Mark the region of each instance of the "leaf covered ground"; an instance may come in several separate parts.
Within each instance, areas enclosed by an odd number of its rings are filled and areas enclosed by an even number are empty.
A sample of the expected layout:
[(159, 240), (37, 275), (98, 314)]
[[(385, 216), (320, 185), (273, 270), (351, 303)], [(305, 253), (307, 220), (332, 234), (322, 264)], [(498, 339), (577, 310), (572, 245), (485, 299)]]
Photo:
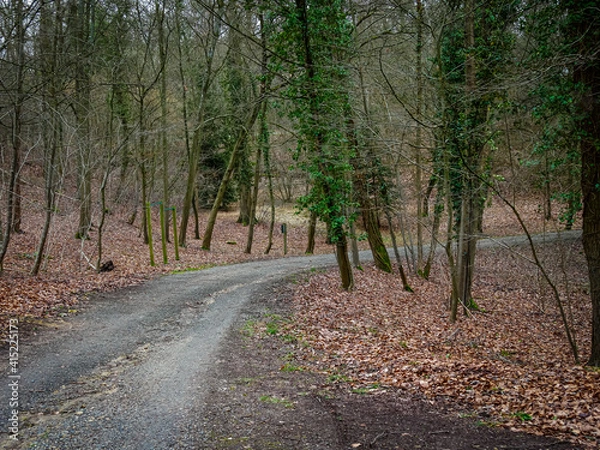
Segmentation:
[[(339, 289), (338, 275), (334, 270), (314, 276), (297, 288), (294, 299), (294, 321), (287, 331), (306, 343), (297, 355), (306, 366), (326, 373), (331, 378), (351, 383), (357, 392), (376, 392), (383, 389), (392, 389), (425, 395), (429, 399), (450, 400), (462, 409), (462, 413), (490, 426), (499, 426), (568, 439), (596, 447), (600, 441), (600, 371), (576, 364), (566, 338), (558, 310), (548, 287), (532, 264), (509, 249), (489, 249), (479, 253), (474, 295), (479, 308), (454, 324), (449, 323), (447, 270), (439, 266), (430, 282), (416, 277), (410, 280), (415, 293), (404, 292), (398, 275), (382, 273), (370, 265), (356, 275), (356, 287), (352, 293)], [(589, 346), (590, 308), (585, 265), (580, 242), (545, 244), (540, 251), (562, 294), (569, 320), (574, 329), (581, 361), (585, 361)], [(518, 251), (526, 257), (528, 248), (520, 247)]]
[[(478, 255), (475, 297), (481, 310), (451, 326), (446, 305), (449, 282), (443, 258), (438, 259), (431, 281), (411, 277), (414, 294), (402, 291), (397, 275), (384, 274), (366, 265), (364, 272), (356, 272), (356, 290), (350, 294), (340, 290), (336, 271), (319, 274), (299, 286), (295, 297), (297, 334), (309, 345), (300, 353), (305, 365), (327, 372), (332, 379), (349, 380), (360, 392), (388, 388), (404, 390), (455, 402), (483, 423), (569, 438), (589, 444), (600, 440), (600, 405), (599, 372), (574, 364), (551, 293), (532, 264), (507, 250), (486, 250)], [(244, 253), (247, 229), (236, 222), (237, 212), (220, 212), (210, 252), (203, 251), (190, 225), (187, 247), (180, 249), (180, 260), (175, 262), (173, 244), (168, 245), (168, 263), (163, 265), (157, 211), (153, 218), (155, 267), (149, 266), (149, 253), (139, 231), (139, 218), (133, 225), (127, 224), (130, 210), (113, 210), (107, 219), (103, 240), (103, 261), (113, 260), (115, 270), (99, 274), (89, 266), (96, 261), (98, 229), (93, 227), (89, 241), (74, 240), (77, 223), (76, 207), (66, 207), (55, 215), (41, 275), (29, 276), (43, 222), (43, 211), (27, 204), (22, 227), (23, 233), (13, 235), (0, 280), (0, 321), (19, 316), (22, 323), (40, 324), (39, 319), (76, 314), (79, 300), (89, 292), (112, 290), (171, 272), (191, 270), (256, 259), (283, 257), (283, 239), (279, 228), (282, 221), (289, 223), (288, 255), (303, 255), (306, 244), (306, 220), (290, 212), (278, 216), (272, 252), (265, 256), (268, 226), (264, 220), (257, 226), (252, 254)], [(575, 328), (582, 362), (589, 346), (590, 310), (586, 266), (579, 243), (546, 246), (543, 256), (566, 299), (568, 318)], [(495, 204), (486, 211), (485, 234), (498, 236), (522, 233), (508, 210)], [(534, 202), (521, 205), (533, 233), (547, 229)], [(321, 233), (317, 241), (316, 253), (332, 252)], [(207, 213), (200, 217), (200, 233), (204, 229)]]
[[(163, 264), (161, 245), (158, 207), (152, 209), (153, 246), (156, 265), (150, 267), (149, 248), (143, 242), (140, 226), (141, 209), (137, 210), (135, 223), (129, 224), (133, 209), (125, 206), (114, 207), (106, 217), (102, 235), (102, 262), (113, 260), (115, 271), (98, 274), (91, 266), (96, 264), (98, 255), (98, 241), (99, 205), (95, 205), (89, 240), (75, 240), (78, 222), (78, 208), (74, 197), (60, 197), (51, 226), (41, 272), (36, 278), (29, 275), (34, 262), (45, 215), (42, 205), (31, 201), (23, 202), (21, 233), (13, 234), (0, 277), (0, 319), (17, 316), (23, 319), (35, 319), (49, 315), (61, 315), (75, 309), (79, 297), (90, 291), (109, 290), (134, 284), (170, 272), (201, 269), (212, 266), (258, 259), (284, 257), (284, 249), (281, 223), (288, 223), (287, 256), (302, 256), (306, 248), (307, 215), (296, 214), (293, 205), (278, 206), (272, 248), (268, 255), (263, 254), (267, 247), (270, 211), (269, 205), (263, 202), (257, 210), (258, 224), (255, 229), (252, 254), (245, 253), (248, 229), (237, 222), (238, 211), (224, 211), (219, 213), (210, 252), (201, 249), (201, 241), (196, 239), (192, 216), (187, 233), (187, 246), (180, 249), (180, 260), (176, 262), (173, 242), (167, 245), (169, 263)], [(508, 208), (497, 202), (486, 209), (485, 234), (495, 236), (523, 233)], [(523, 200), (518, 205), (533, 233), (545, 231), (548, 225), (543, 219), (535, 200)], [(332, 246), (325, 244), (324, 227), (320, 223), (314, 253), (332, 253)], [(38, 180), (30, 173), (30, 181), (24, 185), (22, 194), (25, 199), (36, 198), (38, 192), (32, 180)], [(199, 217), (199, 234), (201, 238), (207, 222), (208, 212), (202, 211)], [(358, 243), (361, 249), (368, 249), (368, 244), (364, 240)], [(406, 221), (408, 226), (415, 227), (408, 214)], [(6, 335), (6, 330), (0, 328), (0, 337)], [(387, 243), (392, 245), (388, 236)]]

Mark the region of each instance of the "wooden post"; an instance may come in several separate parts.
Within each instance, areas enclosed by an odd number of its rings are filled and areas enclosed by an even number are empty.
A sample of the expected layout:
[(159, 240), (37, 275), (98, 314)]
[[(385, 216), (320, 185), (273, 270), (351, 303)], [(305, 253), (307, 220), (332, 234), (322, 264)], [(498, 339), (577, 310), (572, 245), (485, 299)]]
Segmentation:
[(151, 207), (149, 202), (147, 203), (146, 204), (146, 220), (148, 237), (148, 241), (150, 257), (150, 265), (154, 267), (155, 265), (153, 245), (152, 235), (151, 216), (151, 212), (150, 214)]
[(174, 238), (175, 254), (175, 258), (178, 262), (179, 260), (179, 246), (177, 230), (176, 209), (175, 205), (170, 209), (172, 210), (173, 232)]
[(168, 264), (168, 260), (166, 240), (166, 225), (164, 208), (164, 204), (160, 201), (159, 206), (160, 215), (161, 233), (162, 248), (163, 258), (163, 264)]
[(281, 226), (282, 234), (283, 232), (284, 251), (284, 255), (288, 254), (287, 253), (287, 227), (286, 223), (283, 223)]

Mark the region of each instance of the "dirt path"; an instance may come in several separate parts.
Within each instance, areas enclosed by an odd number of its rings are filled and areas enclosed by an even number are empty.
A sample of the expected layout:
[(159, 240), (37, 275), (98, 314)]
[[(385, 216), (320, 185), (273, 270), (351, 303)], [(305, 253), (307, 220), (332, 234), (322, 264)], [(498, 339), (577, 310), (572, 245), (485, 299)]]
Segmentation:
[[(205, 400), (204, 378), (211, 367), (220, 343), (244, 304), (256, 293), (291, 273), (334, 263), (333, 257), (328, 255), (226, 266), (160, 278), (140, 286), (94, 297), (83, 305), (81, 314), (66, 321), (56, 331), (44, 330), (30, 338), (23, 338), (19, 344), (18, 393), (20, 420), (19, 441), (14, 443), (7, 429), (10, 412), (8, 382), (15, 380), (6, 376), (1, 398), (2, 448), (73, 449), (154, 449), (191, 448), (197, 422), (189, 412), (199, 409)], [(3, 358), (2, 374), (9, 374), (7, 358)]]
[[(354, 426), (344, 432), (336, 418), (351, 410), (354, 421), (363, 406), (367, 422), (381, 416), (371, 409), (374, 405), (343, 395), (323, 396), (310, 387), (320, 383), (307, 374), (287, 373), (270, 369), (281, 366), (281, 347), (271, 342), (265, 353), (244, 350), (235, 331), (250, 316), (263, 313), (276, 297), (269, 289), (288, 275), (318, 267), (336, 264), (333, 255), (265, 261), (220, 267), (161, 278), (140, 286), (108, 294), (95, 295), (80, 308), (80, 314), (56, 325), (54, 330), (40, 330), (33, 336), (23, 335), (20, 341), (18, 370), (11, 373), (7, 358), (2, 358), (3, 387), (0, 393), (1, 448), (38, 449), (94, 449), (289, 448), (351, 448), (344, 433), (353, 439)], [(257, 372), (256, 379), (270, 379), (274, 372), (282, 377), (271, 380), (274, 386), (289, 386), (309, 402), (302, 408), (267, 409), (268, 420), (244, 407), (234, 410), (231, 405), (240, 404), (223, 394), (242, 378), (254, 379), (240, 374), (246, 369)], [(268, 447), (254, 444), (248, 439), (237, 440), (226, 438), (224, 447), (216, 436), (226, 436), (225, 425), (248, 422), (264, 436), (275, 435)], [(414, 404), (407, 410), (420, 416), (415, 423), (431, 423), (430, 436), (435, 436), (435, 425), (439, 419), (431, 409)], [(310, 432), (298, 434), (294, 441), (285, 441), (292, 431), (276, 415), (289, 416), (300, 430), (310, 428)], [(12, 410), (11, 401), (18, 400), (19, 424), (18, 440), (9, 428)], [(396, 435), (388, 431), (375, 436), (380, 443)], [(245, 388), (256, 394), (261, 384), (246, 383)], [(410, 444), (405, 447), (395, 446), (370, 448), (419, 448)], [(273, 423), (275, 431), (256, 425)], [(543, 443), (521, 448), (549, 448)], [(256, 403), (255, 395), (247, 393), (246, 398)], [(571, 448), (552, 442), (552, 448)], [(489, 448), (451, 446), (450, 448)]]

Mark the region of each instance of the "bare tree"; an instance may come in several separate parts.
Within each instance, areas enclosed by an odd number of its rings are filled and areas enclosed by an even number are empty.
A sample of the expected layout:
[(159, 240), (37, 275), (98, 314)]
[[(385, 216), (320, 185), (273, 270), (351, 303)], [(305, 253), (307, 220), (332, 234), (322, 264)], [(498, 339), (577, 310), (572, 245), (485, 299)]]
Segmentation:
[(62, 80), (63, 74), (58, 70), (63, 42), (61, 38), (63, 31), (63, 4), (60, 0), (54, 2), (44, 1), (41, 6), (41, 12), (39, 36), (39, 70), (42, 80), (42, 131), (44, 147), (45, 201), (45, 219), (37, 249), (36, 256), (31, 272), (34, 276), (39, 273), (45, 253), (46, 244), (56, 203), (56, 189), (57, 179), (59, 175), (58, 162), (62, 146), (62, 126), (61, 119), (58, 113), (59, 107), (59, 94), (62, 90)]
[[(14, 229), (13, 219), (14, 220), (17, 179), (18, 175), (21, 149), (23, 137), (23, 110), (25, 99), (24, 73), (25, 69), (25, 8), (23, 0), (18, 0), (13, 3), (12, 20), (14, 33), (8, 50), (13, 69), (12, 86), (10, 86), (11, 111), (11, 142), (12, 152), (9, 179), (7, 190), (6, 217), (0, 250), (0, 273), (3, 269), (3, 263), (10, 243), (11, 233)], [(6, 90), (9, 86), (4, 86)]]
[[(217, 67), (216, 54), (217, 45), (221, 37), (222, 22), (217, 15), (205, 10), (201, 16), (203, 20), (204, 29), (199, 37), (202, 47), (204, 59), (204, 65), (203, 72), (200, 78), (202, 80), (195, 105), (196, 117), (189, 153), (186, 182), (185, 196), (184, 196), (180, 226), (179, 239), (182, 246), (186, 244), (189, 216), (192, 209), (192, 202), (195, 196), (196, 179), (202, 146), (205, 121), (207, 117), (207, 105), (209, 90), (220, 68)], [(220, 0), (211, 4), (211, 9), (216, 8), (217, 13), (222, 11), (224, 3)]]

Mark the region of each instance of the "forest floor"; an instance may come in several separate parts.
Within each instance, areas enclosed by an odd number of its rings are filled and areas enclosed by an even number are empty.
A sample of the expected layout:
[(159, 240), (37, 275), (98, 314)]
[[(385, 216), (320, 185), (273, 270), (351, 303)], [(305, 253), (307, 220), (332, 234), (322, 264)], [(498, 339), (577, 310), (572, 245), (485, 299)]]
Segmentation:
[[(277, 210), (272, 249), (268, 255), (264, 254), (268, 241), (268, 208), (264, 205), (257, 211), (259, 222), (255, 228), (251, 255), (245, 252), (248, 229), (237, 222), (238, 211), (219, 212), (210, 251), (201, 249), (201, 240), (209, 212), (202, 211), (199, 216), (199, 238), (194, 236), (194, 227), (191, 222), (188, 229), (187, 247), (179, 247), (180, 260), (176, 261), (173, 242), (167, 244), (167, 263), (163, 264), (158, 209), (153, 209), (152, 220), (155, 266), (150, 265), (149, 249), (141, 237), (139, 211), (134, 225), (128, 222), (132, 211), (124, 208), (114, 210), (107, 216), (102, 235), (102, 263), (111, 260), (116, 268), (112, 271), (98, 274), (94, 269), (98, 255), (98, 220), (95, 216), (89, 240), (78, 240), (74, 238), (77, 230), (78, 212), (72, 199), (71, 204), (67, 204), (55, 214), (46, 247), (46, 253), (39, 276), (29, 276), (36, 255), (39, 236), (43, 226), (44, 215), (39, 206), (24, 204), (21, 232), (12, 236), (0, 281), (0, 320), (14, 316), (34, 320), (44, 317), (67, 314), (81, 296), (94, 291), (106, 291), (136, 284), (161, 275), (247, 261), (305, 255), (307, 219), (306, 214), (296, 214), (293, 205), (285, 205)], [(510, 210), (497, 201), (486, 209), (484, 234), (488, 236), (522, 235), (522, 230)], [(543, 220), (536, 200), (526, 200), (517, 205), (532, 233), (559, 231), (556, 225)], [(332, 246), (325, 244), (325, 231), (319, 223), (314, 254), (332, 253)], [(282, 223), (287, 223), (287, 255), (284, 254)], [(367, 242), (363, 240), (358, 242), (360, 250), (368, 249)], [(413, 229), (412, 236), (414, 240), (414, 223), (405, 223), (405, 227)], [(384, 232), (386, 244), (392, 246), (390, 236)], [(401, 244), (403, 236), (397, 236)]]
[[(412, 295), (401, 290), (397, 275), (383, 274), (366, 264), (363, 271), (356, 271), (356, 289), (350, 294), (339, 289), (336, 270), (319, 271), (293, 280), (273, 310), (232, 338), (254, 340), (253, 344), (240, 346), (220, 372), (222, 382), (214, 393), (237, 389), (253, 400), (267, 384), (293, 390), (263, 394), (252, 404), (263, 412), (230, 409), (208, 416), (219, 419), (211, 448), (254, 448), (248, 438), (248, 429), (277, 434), (277, 415), (288, 416), (288, 410), (297, 412), (303, 396), (329, 411), (328, 419), (341, 419), (334, 429), (341, 447), (325, 446), (319, 448), (577, 448), (575, 443), (595, 448), (600, 440), (600, 372), (575, 364), (551, 290), (531, 261), (527, 247), (512, 249), (487, 249), (479, 253), (474, 295), (480, 309), (453, 325), (448, 322), (446, 304), (449, 282), (444, 258), (438, 258), (430, 281), (411, 276)], [(87, 261), (96, 261), (96, 229), (87, 241), (74, 241), (76, 213), (57, 215), (42, 275), (35, 277), (28, 276), (41, 224), (41, 214), (29, 214), (22, 226), (24, 232), (14, 236), (0, 281), (0, 320), (17, 317), (32, 334), (48, 320), (60, 321), (78, 313), (78, 302), (94, 291), (107, 292), (166, 274), (259, 259), (284, 257), (280, 222), (288, 223), (288, 255), (303, 255), (306, 243), (305, 220), (290, 213), (278, 219), (272, 253), (264, 256), (268, 227), (263, 221), (256, 227), (253, 255), (244, 253), (247, 229), (236, 223), (236, 212), (220, 213), (210, 253), (202, 250), (199, 241), (190, 238), (178, 261), (174, 261), (173, 245), (168, 246), (168, 264), (163, 264), (159, 236), (155, 236), (156, 267), (149, 266), (148, 247), (143, 245), (138, 226), (127, 225), (125, 211), (111, 214), (104, 236), (103, 261), (112, 259), (116, 270), (98, 275)], [(579, 240), (540, 245), (540, 255), (563, 297), (567, 320), (575, 332), (581, 361), (585, 361), (589, 343), (590, 305), (586, 266)], [(496, 203), (486, 213), (484, 233), (490, 236), (518, 235), (522, 233), (509, 211)], [(531, 232), (556, 231), (541, 219), (535, 201), (520, 206)], [(256, 368), (257, 374), (239, 377), (234, 363)], [(499, 429), (530, 432), (489, 438), (477, 433), (500, 433)], [(573, 442), (572, 446), (538, 439), (541, 434)], [(331, 253), (321, 234), (315, 253)], [(289, 427), (280, 427), (280, 439), (289, 433)], [(409, 427), (400, 433), (398, 422)], [(201, 215), (201, 232), (207, 216)], [(449, 439), (459, 433), (457, 444)], [(282, 448), (306, 448), (298, 444)], [(262, 425), (275, 425), (267, 430)]]
[[(598, 376), (565, 364), (554, 368), (545, 383), (539, 369), (531, 368), (530, 378), (515, 380), (510, 368), (515, 364), (489, 357), (480, 359), (457, 356), (444, 368), (438, 363), (428, 367), (432, 357), (427, 354), (427, 344), (419, 351), (417, 346), (411, 350), (408, 375), (400, 382), (383, 379), (390, 373), (381, 365), (400, 366), (407, 360), (406, 350), (401, 346), (393, 351), (375, 342), (372, 327), (368, 337), (356, 335), (364, 320), (357, 318), (332, 332), (330, 319), (335, 316), (342, 317), (343, 306), (354, 312), (369, 302), (368, 310), (381, 306), (372, 295), (357, 304), (347, 303), (341, 294), (331, 312), (297, 314), (308, 305), (298, 301), (299, 289), (316, 282), (310, 273), (255, 299), (249, 309), (255, 314), (232, 329), (208, 378), (209, 401), (203, 414), (204, 448), (213, 450), (312, 449), (342, 450), (353, 449), (405, 450), (495, 450), (504, 449), (566, 450), (598, 448), (598, 401), (588, 396), (597, 391)], [(495, 382), (506, 390), (506, 408), (520, 408), (517, 413), (503, 412), (494, 401), (483, 405), (474, 401), (475, 397), (486, 394), (489, 375), (503, 367)], [(581, 397), (567, 384), (567, 396), (551, 385), (559, 383), (582, 383)], [(412, 339), (418, 340), (427, 335), (414, 323)], [(551, 427), (546, 416), (553, 407), (559, 416)], [(514, 405), (514, 389), (524, 392), (520, 400), (528, 405)], [(558, 391), (561, 403), (544, 402)], [(517, 370), (528, 374), (528, 363), (521, 363)], [(352, 355), (339, 349), (354, 346)], [(421, 327), (425, 331), (432, 321), (427, 319)], [(306, 332), (318, 322), (321, 329)], [(587, 424), (586, 432), (572, 432)], [(338, 350), (324, 348), (334, 342)], [(368, 314), (366, 320), (373, 324), (373, 314)], [(343, 331), (356, 326), (355, 331), (347, 334)], [(330, 277), (329, 273), (320, 273), (317, 277)], [(560, 424), (567, 425), (569, 429), (559, 430)], [(455, 347), (461, 347), (447, 342), (446, 348)], [(326, 302), (321, 307), (330, 308), (332, 303)], [(326, 335), (336, 333), (336, 340)], [(429, 302), (423, 307), (435, 307)], [(399, 309), (411, 309), (406, 304)], [(394, 312), (392, 320), (399, 320)], [(399, 322), (406, 323), (406, 315)]]
[[(414, 276), (409, 280), (414, 293), (403, 291), (397, 275), (382, 273), (369, 264), (359, 276), (353, 292), (340, 291), (336, 271), (315, 274), (294, 289), (290, 323), (281, 324), (280, 337), (298, 342), (288, 369), (317, 371), (358, 393), (388, 396), (390, 391), (395, 399), (417, 395), (431, 401), (460, 406), (462, 416), (473, 418), (480, 426), (500, 427), (574, 440), (596, 448), (600, 443), (600, 370), (575, 364), (573, 352), (568, 342), (559, 309), (549, 286), (526, 258), (531, 258), (527, 245), (509, 248), (487, 248), (479, 251), (474, 292), (477, 309), (451, 325), (448, 319), (449, 282), (439, 266), (429, 282)], [(555, 242), (539, 246), (538, 254), (561, 294), (565, 315), (578, 351), (579, 360), (585, 363), (590, 345), (590, 309), (586, 267), (580, 240), (568, 242)]]

